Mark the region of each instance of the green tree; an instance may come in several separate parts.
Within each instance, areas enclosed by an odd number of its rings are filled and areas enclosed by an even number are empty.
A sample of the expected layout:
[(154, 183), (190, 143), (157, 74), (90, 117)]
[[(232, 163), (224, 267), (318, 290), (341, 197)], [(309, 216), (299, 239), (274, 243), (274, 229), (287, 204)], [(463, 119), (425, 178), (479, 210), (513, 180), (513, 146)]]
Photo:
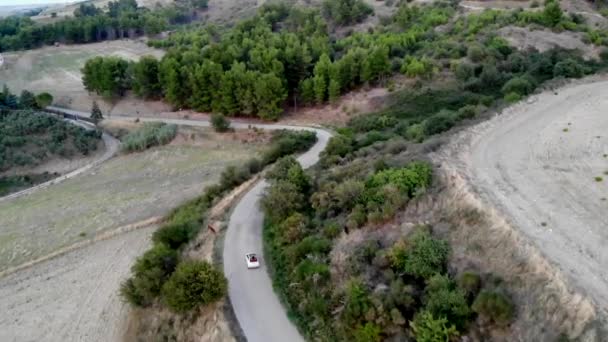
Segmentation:
[(19, 98), (19, 106), (22, 108), (33, 109), (37, 107), (35, 96), (33, 93), (27, 90), (23, 90)]
[(35, 97), (36, 103), (39, 108), (45, 108), (53, 103), (53, 96), (46, 92), (44, 92), (39, 94)]
[(93, 101), (91, 113), (90, 117), (94, 122), (96, 124), (104, 119), (103, 115), (96, 101)]
[(563, 17), (563, 13), (559, 5), (558, 1), (552, 0), (547, 3), (543, 11), (543, 17), (546, 24), (553, 27), (560, 23)]
[(331, 79), (330, 81), (328, 90), (329, 94), (329, 98), (330, 102), (334, 103), (339, 99), (340, 95), (340, 86), (339, 81), (335, 79)]
[(211, 115), (211, 123), (213, 127), (216, 132), (225, 132), (229, 130), (230, 128), (230, 122), (223, 114), (219, 113), (215, 113)]
[(300, 82), (300, 94), (302, 101), (306, 104), (313, 104), (315, 101), (315, 91), (314, 82), (312, 78), (306, 78)]
[(206, 261), (186, 261), (179, 264), (175, 271), (163, 286), (162, 291), (163, 299), (171, 309), (177, 312), (185, 312), (195, 308), (200, 305), (206, 305), (221, 299), (225, 296), (227, 289), (227, 281), (222, 272), (216, 269)]
[(172, 273), (177, 265), (178, 257), (177, 252), (163, 244), (156, 244), (142, 256), (137, 259), (131, 270), (132, 276), (126, 282), (122, 284), (120, 292), (122, 297), (131, 304), (138, 306), (145, 306), (151, 304), (154, 299), (159, 296), (163, 285)]
[(135, 63), (133, 70), (133, 89), (136, 95), (147, 99), (154, 98), (158, 98), (161, 94), (161, 86), (159, 78), (159, 63), (157, 59), (151, 56), (143, 56), (138, 63)]

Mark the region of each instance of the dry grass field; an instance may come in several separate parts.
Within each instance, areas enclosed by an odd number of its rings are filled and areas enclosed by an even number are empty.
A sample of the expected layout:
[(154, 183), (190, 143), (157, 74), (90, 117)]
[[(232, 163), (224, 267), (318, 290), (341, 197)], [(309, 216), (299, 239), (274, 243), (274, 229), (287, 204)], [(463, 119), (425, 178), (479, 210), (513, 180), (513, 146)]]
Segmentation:
[[(106, 42), (78, 45), (69, 45), (56, 47), (50, 46), (33, 50), (3, 53), (5, 63), (0, 69), (0, 84), (6, 84), (15, 93), (19, 93), (23, 88), (36, 92), (48, 92), (53, 95), (55, 104), (90, 111), (92, 101), (97, 98), (86, 91), (82, 83), (82, 75), (80, 70), (88, 59), (98, 56), (116, 56), (132, 60), (136, 60), (145, 55), (160, 57), (165, 53), (160, 50), (149, 48), (144, 42), (129, 40), (119, 40)], [(125, 99), (114, 105), (119, 106), (124, 102), (127, 107), (129, 102), (136, 102), (129, 99)], [(139, 101), (141, 110), (145, 110), (147, 102)], [(101, 103), (103, 112), (108, 112), (108, 104)]]
[(0, 271), (40, 257), (83, 240), (93, 238), (103, 232), (155, 216), (162, 216), (182, 202), (199, 195), (204, 187), (217, 181), (220, 173), (226, 165), (239, 163), (257, 153), (260, 144), (251, 143), (244, 145), (230, 137), (220, 136), (208, 130), (183, 128), (173, 144), (149, 150), (145, 152), (116, 157), (94, 170), (55, 186), (15, 200), (0, 203)]

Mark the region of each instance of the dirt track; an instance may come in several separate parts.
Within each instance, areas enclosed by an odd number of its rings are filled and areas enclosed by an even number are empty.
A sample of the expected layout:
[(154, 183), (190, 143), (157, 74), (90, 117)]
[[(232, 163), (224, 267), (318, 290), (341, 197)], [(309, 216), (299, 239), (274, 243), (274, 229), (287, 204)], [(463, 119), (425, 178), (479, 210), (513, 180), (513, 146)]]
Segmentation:
[(608, 308), (608, 248), (608, 214), (608, 117), (608, 80), (586, 84), (572, 85), (559, 90), (556, 95), (553, 91), (548, 91), (506, 110), (503, 114), (469, 129), (456, 137), (452, 143), (452, 147), (439, 154), (438, 159), (459, 170), (483, 200), (497, 208), (568, 277), (577, 290), (590, 296), (599, 308)]

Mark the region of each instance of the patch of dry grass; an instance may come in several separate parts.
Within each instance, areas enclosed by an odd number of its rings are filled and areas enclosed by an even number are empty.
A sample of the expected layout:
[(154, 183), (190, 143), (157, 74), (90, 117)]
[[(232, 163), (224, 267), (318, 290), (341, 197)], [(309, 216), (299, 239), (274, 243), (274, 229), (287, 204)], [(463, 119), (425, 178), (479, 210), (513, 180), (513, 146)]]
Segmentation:
[(0, 204), (0, 271), (50, 253), (58, 249), (114, 228), (154, 216), (162, 216), (182, 202), (199, 195), (204, 187), (217, 181), (220, 173), (226, 165), (240, 163), (258, 152), (259, 145), (251, 144), (244, 146), (238, 142), (222, 139), (207, 130), (198, 130), (199, 140), (203, 142), (193, 146), (185, 144), (175, 144), (152, 149), (142, 153), (120, 156), (109, 161), (98, 168), (83, 175), (31, 195)]

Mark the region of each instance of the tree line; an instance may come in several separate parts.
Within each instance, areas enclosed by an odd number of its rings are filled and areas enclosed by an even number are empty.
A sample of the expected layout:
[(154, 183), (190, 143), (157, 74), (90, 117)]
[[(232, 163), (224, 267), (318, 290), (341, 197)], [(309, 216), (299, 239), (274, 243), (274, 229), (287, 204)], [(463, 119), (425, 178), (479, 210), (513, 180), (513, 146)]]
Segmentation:
[(424, 31), (432, 28), (430, 24), (419, 22), (422, 26), (415, 31), (358, 34), (335, 42), (330, 36), (326, 21), (317, 10), (288, 7), (284, 5), (266, 5), (260, 9), (257, 15), (224, 32), (212, 27), (180, 31), (163, 41), (153, 41), (150, 45), (168, 48), (168, 53), (159, 61), (147, 57), (129, 67), (127, 62), (111, 57), (90, 59), (84, 69), (84, 83), (87, 89), (108, 96), (123, 96), (126, 90), (133, 89), (137, 95), (147, 98), (163, 98), (177, 108), (189, 107), (199, 111), (211, 111), (231, 115), (257, 116), (266, 119), (277, 119), (286, 104), (301, 105), (317, 104), (335, 100), (343, 93), (366, 82), (373, 83), (382, 81), (394, 71), (393, 60), (402, 60), (408, 51), (413, 51), (417, 40), (422, 38)]
[(39, 25), (29, 17), (12, 16), (0, 20), (0, 51), (30, 49), (59, 42), (66, 43), (87, 43), (125, 38), (131, 38), (143, 35), (154, 35), (168, 29), (171, 25), (189, 23), (196, 17), (196, 10), (206, 8), (207, 0), (186, 0), (178, 2), (174, 5), (151, 10), (138, 6), (136, 0), (116, 0), (108, 2), (108, 11), (106, 12), (92, 4), (83, 3), (74, 12), (74, 17), (62, 19), (55, 23)]

